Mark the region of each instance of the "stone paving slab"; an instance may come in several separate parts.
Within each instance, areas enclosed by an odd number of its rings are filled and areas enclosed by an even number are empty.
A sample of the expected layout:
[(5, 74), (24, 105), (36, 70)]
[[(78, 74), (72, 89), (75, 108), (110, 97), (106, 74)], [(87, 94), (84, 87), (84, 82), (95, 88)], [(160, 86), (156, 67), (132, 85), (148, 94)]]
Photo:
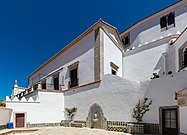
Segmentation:
[(45, 127), (47, 128), (43, 128), (29, 135), (131, 135), (127, 133), (117, 132), (107, 131), (99, 129), (82, 128), (74, 128), (68, 127), (70, 128), (64, 127)]

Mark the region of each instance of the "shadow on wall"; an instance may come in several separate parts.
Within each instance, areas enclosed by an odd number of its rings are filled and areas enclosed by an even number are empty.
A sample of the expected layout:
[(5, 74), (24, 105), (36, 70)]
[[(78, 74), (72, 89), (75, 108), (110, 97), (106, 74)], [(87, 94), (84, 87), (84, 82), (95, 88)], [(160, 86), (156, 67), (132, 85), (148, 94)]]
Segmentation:
[[(155, 73), (161, 77), (165, 75), (166, 73), (166, 69), (165, 56), (163, 55), (161, 55), (154, 69), (153, 74)], [(164, 70), (164, 68), (165, 68), (165, 69)]]

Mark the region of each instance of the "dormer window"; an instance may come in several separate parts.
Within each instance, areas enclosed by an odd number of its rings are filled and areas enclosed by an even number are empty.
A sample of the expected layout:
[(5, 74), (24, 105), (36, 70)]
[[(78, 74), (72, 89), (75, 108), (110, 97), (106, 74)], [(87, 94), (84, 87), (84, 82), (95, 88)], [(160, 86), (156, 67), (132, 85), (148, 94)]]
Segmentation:
[(167, 15), (161, 17), (160, 20), (160, 26), (162, 30), (166, 30), (171, 27), (175, 27), (175, 14), (176, 13), (172, 12)]
[(173, 25), (175, 25), (175, 16), (174, 12), (171, 12), (168, 16), (168, 26)]
[(164, 16), (160, 19), (160, 23), (161, 29), (166, 28), (167, 28), (167, 21), (166, 16)]
[(122, 38), (122, 42), (124, 45), (125, 46), (129, 45), (130, 43), (130, 38), (129, 34), (127, 35)]

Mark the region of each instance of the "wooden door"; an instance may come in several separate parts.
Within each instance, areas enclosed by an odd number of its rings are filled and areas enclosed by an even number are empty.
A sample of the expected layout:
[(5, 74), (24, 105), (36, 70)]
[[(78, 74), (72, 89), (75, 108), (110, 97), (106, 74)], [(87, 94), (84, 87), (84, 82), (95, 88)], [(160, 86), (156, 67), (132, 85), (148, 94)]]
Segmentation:
[(17, 128), (24, 127), (25, 123), (25, 115), (23, 114), (16, 114), (16, 126)]
[(163, 130), (163, 134), (168, 135), (178, 135), (178, 114), (177, 109), (163, 109), (162, 112), (162, 116)]

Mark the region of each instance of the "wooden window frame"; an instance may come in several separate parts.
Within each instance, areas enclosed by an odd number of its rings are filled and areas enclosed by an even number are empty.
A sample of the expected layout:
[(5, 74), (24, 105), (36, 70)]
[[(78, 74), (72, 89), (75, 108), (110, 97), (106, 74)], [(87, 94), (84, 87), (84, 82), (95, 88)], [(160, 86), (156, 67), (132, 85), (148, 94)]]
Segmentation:
[[(78, 61), (74, 63), (69, 66), (68, 65), (69, 73), (69, 80), (70, 78), (69, 83), (69, 88), (71, 88), (79, 86), (79, 80), (78, 75), (79, 77), (78, 72), (79, 61)], [(72, 85), (71, 75), (71, 71), (76, 69), (77, 70), (77, 74), (76, 83), (73, 83)]]
[[(160, 18), (160, 25), (161, 31), (168, 30), (170, 28), (175, 27), (175, 12), (170, 12), (169, 14), (165, 15)], [(173, 19), (173, 23), (169, 24), (169, 17), (174, 17), (172, 19)], [(162, 26), (163, 24), (162, 25), (163, 21), (162, 23), (163, 19), (165, 19), (165, 20), (164, 24), (166, 25)], [(171, 19), (171, 18), (170, 18), (170, 19)]]

